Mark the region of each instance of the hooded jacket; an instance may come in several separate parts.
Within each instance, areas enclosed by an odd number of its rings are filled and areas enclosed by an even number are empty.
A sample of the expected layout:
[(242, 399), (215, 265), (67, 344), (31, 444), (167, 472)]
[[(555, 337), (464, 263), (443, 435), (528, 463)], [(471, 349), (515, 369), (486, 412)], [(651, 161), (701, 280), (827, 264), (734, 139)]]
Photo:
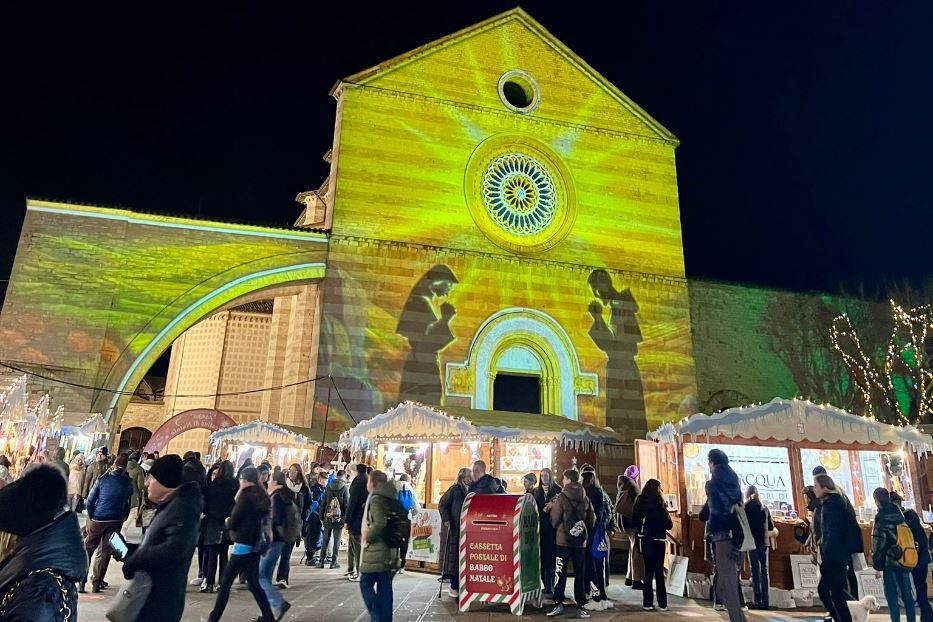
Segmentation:
[(141, 544), (125, 561), (123, 567), (124, 576), (131, 579), (137, 571), (145, 571), (152, 578), (152, 590), (136, 622), (180, 622), (184, 609), (187, 574), (198, 536), (198, 525), (202, 507), (202, 495), (196, 484), (185, 481), (158, 508)]
[[(71, 512), (66, 512), (45, 526), (23, 537), (13, 552), (0, 563), (0, 603), (6, 602), (0, 612), (1, 620), (21, 621), (60, 622), (64, 620), (64, 604), (72, 613), (77, 611), (77, 593), (75, 582), (80, 580), (87, 571), (87, 558), (80, 532), (77, 516)], [(51, 569), (52, 573), (43, 572), (29, 573), (46, 568)], [(66, 591), (63, 597), (62, 588)]]
[[(556, 531), (556, 545), (568, 547), (569, 531), (577, 521), (583, 520), (586, 525), (588, 533), (592, 533), (596, 521), (596, 517), (592, 505), (583, 488), (579, 483), (571, 483), (564, 486), (561, 493), (555, 499), (550, 512), (551, 525)], [(582, 543), (578, 548), (586, 547)]]
[[(322, 511), (325, 523), (334, 526), (344, 524), (347, 520), (347, 509), (349, 502), (349, 487), (345, 479), (341, 477), (336, 477), (327, 485), (326, 489)], [(328, 511), (332, 499), (337, 499), (340, 506), (341, 513), (340, 520), (334, 523), (329, 522)]]
[(187, 482), (192, 481), (196, 483), (203, 496), (206, 492), (207, 484), (206, 469), (199, 459), (195, 457), (190, 457), (183, 462), (182, 482)]
[(367, 488), (367, 476), (365, 475), (357, 475), (349, 485), (349, 497), (346, 520), (350, 533), (356, 536), (361, 534), (363, 515), (366, 502), (369, 494)]
[(708, 528), (711, 537), (714, 541), (731, 537), (732, 532), (736, 525), (736, 520), (733, 513), (733, 507), (742, 501), (742, 494), (737, 473), (727, 464), (719, 464), (713, 466), (711, 479), (706, 483), (706, 491), (710, 514)]
[(101, 477), (98, 482), (93, 488), (87, 500), (88, 517), (96, 521), (113, 521), (118, 520), (123, 521), (127, 518), (130, 508), (130, 503), (133, 493), (133, 485), (131, 480), (124, 469), (119, 468)]
[(86, 467), (83, 463), (79, 465), (76, 457), (72, 462), (68, 479), (68, 495), (81, 495), (86, 471)]
[(240, 491), (230, 516), (228, 525), (233, 534), (234, 542), (254, 547), (260, 542), (262, 531), (262, 520), (268, 516), (271, 510), (270, 498), (261, 484), (255, 484)]
[(106, 474), (110, 466), (109, 458), (106, 458), (102, 461), (97, 461), (96, 454), (93, 462), (86, 466), (85, 475), (85, 479), (82, 488), (81, 495), (83, 499), (88, 499), (91, 491), (99, 478)]
[(146, 475), (138, 461), (129, 459), (126, 470), (133, 484), (133, 493), (131, 498), (130, 507), (132, 508), (140, 506), (143, 502)]
[[(909, 569), (901, 565), (898, 561), (900, 554), (896, 545), (897, 541), (897, 526), (905, 522), (902, 510), (892, 503), (887, 503), (880, 507), (875, 517), (872, 538), (872, 565), (876, 571), (890, 571), (909, 572)], [(831, 500), (834, 495), (828, 495), (824, 501), (823, 506), (823, 533), (822, 542), (823, 552), (828, 548), (827, 539), (831, 537), (829, 506), (827, 502)]]
[(472, 483), (469, 488), (469, 491), (479, 494), (500, 494), (505, 492), (501, 484), (500, 480), (487, 473), (483, 475), (480, 479)]
[(395, 568), (399, 553), (398, 549), (390, 548), (386, 542), (385, 533), (388, 523), (387, 518), (393, 503), (397, 501), (397, 491), (393, 482), (384, 482), (379, 484), (369, 496), (365, 506), (361, 539), (362, 546), (360, 568), (360, 573), (373, 573), (384, 572)]
[(270, 496), (271, 506), (271, 524), (274, 542), (284, 542), (284, 539), (280, 533), (280, 528), (285, 524), (290, 506), (296, 503), (296, 494), (286, 486), (282, 486)]

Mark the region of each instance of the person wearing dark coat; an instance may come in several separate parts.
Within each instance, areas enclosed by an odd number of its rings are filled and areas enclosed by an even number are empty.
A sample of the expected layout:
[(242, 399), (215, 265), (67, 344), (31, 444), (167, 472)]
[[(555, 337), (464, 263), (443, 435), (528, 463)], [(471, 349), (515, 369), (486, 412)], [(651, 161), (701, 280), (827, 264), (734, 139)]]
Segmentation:
[[(904, 605), (907, 622), (915, 622), (915, 612), (910, 570), (899, 563), (901, 551), (897, 544), (897, 532), (898, 526), (905, 523), (904, 515), (898, 506), (891, 502), (889, 491), (883, 488), (876, 488), (873, 495), (878, 511), (875, 517), (872, 538), (872, 565), (876, 571), (882, 573), (884, 590), (892, 622), (899, 622), (899, 596)], [(827, 528), (827, 508), (824, 500), (823, 527), (823, 537), (825, 541)]]
[(757, 486), (749, 486), (746, 491), (746, 501), (745, 508), (750, 530), (755, 542), (755, 550), (749, 551), (748, 555), (751, 567), (755, 609), (765, 610), (769, 609), (769, 591), (768, 536), (774, 530), (774, 526), (769, 509), (762, 504), (758, 496)]
[[(302, 534), (311, 510), (311, 496), (308, 482), (300, 464), (294, 463), (288, 468), (286, 476), (286, 485), (295, 495), (295, 500), (302, 523)], [(282, 551), (276, 573), (276, 583), (279, 588), (285, 589), (289, 588), (290, 562), (292, 553), (296, 545), (300, 543), (300, 539), (296, 542), (285, 542)]]
[(235, 503), (235, 498), (240, 486), (234, 476), (233, 464), (227, 460), (218, 464), (218, 476), (209, 482), (205, 496), (204, 513), (201, 524), (202, 540), (205, 551), (205, 569), (200, 591), (209, 593), (214, 591), (215, 579), (222, 574), (226, 566), (230, 544), (225, 527), (225, 521), (230, 515)]
[(905, 522), (910, 529), (918, 549), (918, 563), (911, 571), (917, 603), (920, 610), (920, 616), (921, 622), (933, 622), (933, 610), (927, 597), (927, 572), (932, 559), (929, 548), (929, 540), (923, 528), (919, 515), (912, 509), (903, 509), (901, 496), (893, 490), (890, 494), (891, 503), (895, 505), (902, 510)]
[(233, 533), (234, 544), (231, 556), (222, 575), (214, 607), (208, 617), (208, 622), (219, 622), (228, 603), (232, 585), (239, 573), (243, 569), (250, 592), (261, 610), (261, 622), (274, 622), (275, 618), (266, 595), (259, 582), (260, 545), (264, 538), (271, 542), (271, 536), (264, 525), (271, 513), (271, 502), (268, 494), (259, 482), (259, 472), (254, 466), (241, 469), (239, 480), (240, 489), (237, 496), (235, 505), (227, 522), (227, 526)]
[(471, 470), (463, 467), (458, 473), (456, 482), (450, 486), (439, 501), (438, 508), (442, 523), (442, 530), (446, 535), (442, 538), (445, 543), (443, 550), (442, 568), (442, 577), (448, 579), (450, 586), (448, 595), (455, 599), (459, 597), (459, 556), (460, 522), (462, 509), (471, 481)]
[(716, 580), (716, 590), (719, 600), (726, 608), (729, 614), (730, 622), (746, 622), (741, 602), (741, 592), (737, 581), (733, 582), (730, 577), (738, 577), (741, 554), (733, 539), (740, 534), (733, 509), (743, 498), (738, 476), (729, 465), (727, 456), (721, 449), (713, 448), (708, 455), (711, 478), (706, 485), (706, 489), (709, 517), (707, 527), (714, 554), (714, 566), (716, 575), (724, 580)]
[(556, 553), (556, 531), (552, 526), (549, 511), (553, 501), (561, 491), (561, 487), (554, 482), (552, 471), (544, 467), (539, 473), (538, 484), (534, 490), (533, 495), (539, 512), (540, 536), (541, 574), (545, 594), (552, 594), (554, 585), (556, 571), (555, 567)]
[(664, 565), (666, 557), (667, 532), (673, 525), (669, 512), (661, 493), (660, 482), (650, 478), (636, 500), (633, 511), (632, 522), (638, 537), (638, 545), (644, 557), (645, 573), (643, 584), (643, 610), (653, 610), (654, 598), (656, 594), (659, 611), (667, 611), (667, 595), (664, 580)]
[(846, 603), (848, 596), (846, 592), (846, 569), (851, 560), (855, 538), (861, 540), (860, 530), (853, 510), (846, 502), (832, 479), (827, 474), (818, 474), (815, 478), (813, 489), (815, 495), (820, 501), (820, 523), (817, 554), (820, 571), (820, 578), (818, 589), (820, 599), (829, 614), (835, 622), (852, 622), (851, 614)]
[(592, 554), (592, 549), (598, 526), (603, 528), (607, 543), (615, 531), (615, 520), (612, 505), (599, 482), (597, 475), (594, 470), (584, 470), (582, 474), (582, 484), (596, 515), (596, 527), (588, 534), (586, 568), (586, 583), (588, 587), (593, 585), (592, 600), (585, 605), (586, 610), (604, 610), (612, 607), (613, 603), (609, 600), (606, 591), (606, 566), (603, 558), (597, 559)]
[(84, 481), (82, 485), (81, 493), (82, 499), (88, 500), (91, 491), (99, 478), (106, 474), (111, 465), (108, 447), (102, 446), (93, 453), (94, 461), (86, 466)]
[[(201, 491), (203, 497), (206, 493), (208, 480), (206, 470), (201, 461), (199, 452), (189, 451), (183, 455), (183, 481), (187, 482), (191, 481), (196, 483)], [(195, 585), (199, 585), (203, 583), (204, 573), (206, 566), (206, 550), (203, 541), (203, 522), (199, 526), (199, 535), (196, 549), (198, 562), (198, 577), (190, 582)]]
[(328, 477), (326, 471), (319, 471), (314, 482), (309, 482), (311, 505), (307, 520), (304, 525), (305, 562), (306, 566), (316, 566), (318, 561), (317, 556), (320, 555), (321, 539), (323, 527), (322, 517)]
[(500, 480), (486, 473), (487, 467), (485, 461), (479, 460), (472, 465), (472, 482), (468, 491), (478, 494), (501, 494), (505, 492)]
[[(345, 472), (342, 470), (337, 472), (333, 480), (327, 485), (322, 516), (324, 528), (324, 535), (321, 555), (317, 567), (323, 568), (328, 558), (330, 559), (330, 569), (336, 569), (340, 567), (337, 557), (343, 529), (347, 516), (347, 509), (349, 502), (349, 489), (345, 477)], [(332, 507), (338, 514), (331, 514)], [(330, 547), (330, 555), (327, 554)]]
[(139, 572), (145, 572), (152, 579), (152, 588), (137, 622), (180, 622), (184, 611), (187, 573), (198, 535), (198, 520), (202, 511), (203, 498), (200, 490), (195, 482), (183, 482), (181, 457), (170, 453), (153, 462), (146, 483), (148, 499), (158, 507), (141, 544), (128, 554), (123, 564), (123, 573), (126, 579), (131, 579)]
[(346, 574), (350, 580), (356, 582), (359, 578), (359, 571), (361, 548), (361, 536), (363, 513), (368, 496), (366, 468), (366, 464), (356, 464), (356, 474), (349, 487), (349, 501), (347, 507), (347, 516), (346, 521), (349, 538), (348, 565)]
[[(20, 479), (0, 488), (0, 620), (31, 622), (62, 622), (75, 620), (78, 600), (76, 582), (82, 580), (87, 568), (87, 559), (76, 514), (65, 509), (67, 498), (67, 485), (58, 468), (47, 465), (37, 465), (26, 470)], [(18, 511), (3, 511), (12, 508)]]
[[(572, 468), (563, 472), (563, 486), (561, 494), (555, 499), (549, 512), (552, 524), (556, 531), (557, 557), (556, 562), (557, 574), (553, 596), (556, 607), (546, 615), (553, 617), (561, 615), (564, 611), (563, 603), (569, 569), (572, 564), (576, 576), (585, 576), (586, 542), (576, 544), (578, 524), (582, 522), (587, 533), (592, 531), (595, 525), (596, 517), (591, 504), (580, 482), (580, 473)], [(586, 582), (574, 580), (574, 597), (578, 617), (585, 618), (590, 616), (583, 607), (586, 600)]]
[[(97, 593), (104, 588), (104, 578), (109, 565), (111, 548), (108, 540), (114, 532), (119, 532), (129, 514), (133, 488), (132, 481), (126, 471), (128, 460), (126, 454), (120, 454), (115, 460), (113, 468), (100, 478), (92, 489), (87, 501), (88, 520), (86, 526), (85, 546), (89, 560), (93, 557), (95, 550), (100, 549), (99, 557), (93, 562), (92, 592)], [(83, 580), (78, 590), (83, 592), (85, 588)]]

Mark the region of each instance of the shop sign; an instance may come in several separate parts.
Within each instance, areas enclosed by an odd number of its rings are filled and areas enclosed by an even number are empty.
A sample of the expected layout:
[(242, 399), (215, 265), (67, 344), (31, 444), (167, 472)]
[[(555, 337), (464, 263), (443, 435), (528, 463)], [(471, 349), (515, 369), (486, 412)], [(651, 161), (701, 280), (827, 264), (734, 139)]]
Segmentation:
[(442, 545), (441, 540), (442, 523), (439, 511), (435, 509), (423, 509), (412, 519), (412, 530), (407, 559), (415, 561), (438, 563), (440, 550)]
[(187, 431), (195, 429), (205, 429), (216, 431), (222, 428), (235, 426), (236, 422), (224, 413), (213, 409), (192, 409), (176, 415), (165, 422), (153, 433), (143, 451), (147, 452), (162, 451), (172, 439)]
[(529, 501), (523, 505), (520, 516), (521, 588), (521, 593), (528, 593), (541, 589), (540, 538), (540, 520), (536, 504), (529, 494)]
[(816, 590), (819, 582), (819, 572), (818, 567), (814, 564), (810, 555), (789, 555), (791, 565), (794, 589), (801, 590)]
[(466, 591), (475, 594), (512, 594), (514, 586), (513, 545), (513, 526), (514, 498), (510, 495), (477, 495), (472, 500), (470, 522), (467, 531), (465, 556), (466, 572)]
[(887, 607), (887, 602), (882, 578), (876, 577), (874, 569), (869, 569), (856, 572), (859, 599), (863, 598), (868, 595), (874, 596), (880, 606)]

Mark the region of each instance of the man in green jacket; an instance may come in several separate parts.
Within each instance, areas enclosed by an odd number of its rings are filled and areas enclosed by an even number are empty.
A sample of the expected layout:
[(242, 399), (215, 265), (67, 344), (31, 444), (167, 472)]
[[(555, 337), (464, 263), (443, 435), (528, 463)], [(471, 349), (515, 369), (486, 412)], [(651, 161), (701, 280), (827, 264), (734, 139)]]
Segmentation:
[(127, 473), (131, 479), (133, 484), (133, 494), (131, 498), (131, 508), (135, 508), (140, 506), (144, 499), (145, 479), (146, 475), (140, 464), (140, 455), (134, 451), (129, 457), (127, 468)]
[(361, 575), (360, 584), (361, 593), (372, 622), (391, 622), (393, 609), (392, 579), (395, 570), (400, 566), (399, 549), (390, 548), (386, 540), (389, 515), (398, 504), (396, 488), (382, 471), (375, 470), (369, 474), (367, 488), (370, 493), (366, 503), (361, 533), (362, 550), (361, 554), (360, 571)]

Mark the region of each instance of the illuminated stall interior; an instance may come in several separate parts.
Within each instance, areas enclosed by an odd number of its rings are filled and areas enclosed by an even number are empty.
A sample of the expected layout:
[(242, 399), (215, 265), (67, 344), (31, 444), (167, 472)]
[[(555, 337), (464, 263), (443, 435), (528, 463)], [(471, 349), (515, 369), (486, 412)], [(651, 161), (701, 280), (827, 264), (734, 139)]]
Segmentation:
[(237, 468), (249, 457), (255, 466), (266, 460), (273, 466), (280, 466), (284, 469), (294, 463), (301, 464), (305, 472), (312, 461), (320, 461), (321, 443), (333, 450), (339, 437), (340, 431), (300, 427), (271, 423), (258, 420), (215, 431), (210, 437), (211, 454), (208, 458), (209, 463), (229, 459)]
[(341, 435), (340, 447), (349, 449), (353, 460), (361, 460), (397, 479), (403, 472), (408, 474), (419, 501), (429, 507), (435, 507), (441, 496), (455, 481), (459, 468), (470, 467), (475, 460), (485, 461), (491, 474), (502, 479), (511, 494), (523, 491), (521, 477), (530, 472), (538, 474), (544, 467), (556, 472), (594, 459), (596, 448), (601, 445), (618, 445), (622, 441), (613, 431), (556, 416), (456, 408), (439, 409), (406, 401), (392, 410), (359, 424)]
[(771, 557), (772, 583), (782, 588), (791, 583), (788, 555), (802, 553), (802, 545), (793, 538), (793, 528), (806, 517), (804, 487), (813, 483), (813, 469), (821, 465), (855, 505), (865, 540), (870, 539), (870, 524), (876, 512), (871, 492), (880, 487), (898, 491), (904, 499), (904, 506), (921, 510), (928, 507), (929, 500), (922, 497), (917, 456), (933, 451), (933, 438), (911, 426), (894, 426), (848, 413), (835, 407), (799, 400), (776, 399), (766, 404), (729, 409), (714, 415), (696, 414), (676, 424), (666, 424), (650, 436), (652, 441), (639, 441), (637, 453), (644, 483), (646, 470), (657, 471), (665, 491), (681, 491), (674, 506), (681, 520), (677, 531), (693, 570), (701, 571), (703, 555), (703, 527), (697, 517), (706, 499), (705, 486), (710, 476), (707, 453), (714, 447), (722, 449), (729, 457), (730, 465), (738, 474), (744, 493), (751, 484), (757, 487), (760, 499), (769, 507), (779, 531), (778, 547)]

